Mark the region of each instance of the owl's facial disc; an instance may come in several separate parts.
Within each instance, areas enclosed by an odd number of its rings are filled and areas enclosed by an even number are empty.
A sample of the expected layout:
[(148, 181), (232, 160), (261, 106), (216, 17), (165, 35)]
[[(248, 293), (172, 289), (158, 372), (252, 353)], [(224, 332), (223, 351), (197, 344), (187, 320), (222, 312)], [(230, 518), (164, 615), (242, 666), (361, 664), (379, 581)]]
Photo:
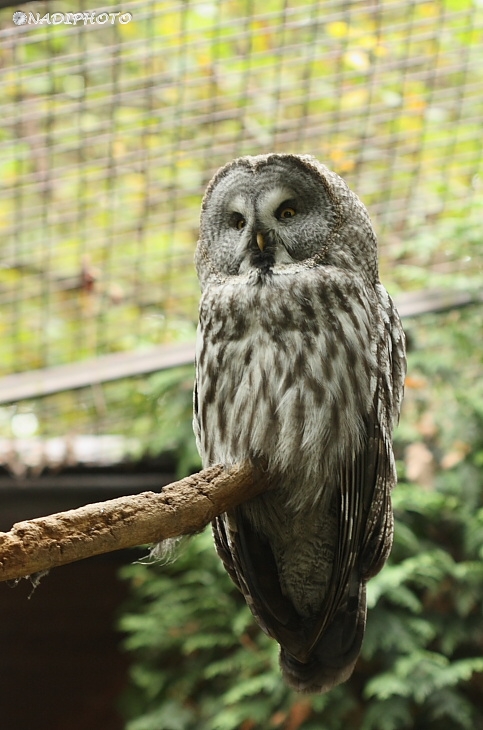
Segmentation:
[[(254, 166), (243, 161), (226, 168), (208, 191), (203, 203), (200, 232), (200, 244), (196, 261), (202, 287), (210, 271), (225, 276), (247, 275), (251, 272), (265, 276), (277, 271), (278, 267), (285, 267), (308, 260), (322, 249), (331, 228), (333, 218), (325, 186), (320, 181), (320, 176), (294, 163), (292, 158), (272, 157)], [(205, 261), (210, 261), (210, 268), (204, 266)]]
[(203, 289), (213, 279), (264, 272), (284, 275), (305, 265), (335, 267), (362, 275), (374, 283), (378, 281), (377, 242), (366, 209), (341, 178), (309, 155), (271, 154), (238, 158), (220, 169), (211, 180), (203, 199), (200, 223), (200, 235), (195, 258), (200, 283)]
[(236, 243), (236, 255), (239, 262), (239, 269), (238, 273), (242, 274), (253, 268), (263, 273), (269, 273), (275, 264), (290, 264), (295, 260), (284, 240), (283, 229), (288, 227), (297, 214), (298, 204), (295, 192), (286, 186), (279, 186), (258, 192), (253, 189), (250, 196), (237, 194), (227, 204), (233, 224), (239, 234)]

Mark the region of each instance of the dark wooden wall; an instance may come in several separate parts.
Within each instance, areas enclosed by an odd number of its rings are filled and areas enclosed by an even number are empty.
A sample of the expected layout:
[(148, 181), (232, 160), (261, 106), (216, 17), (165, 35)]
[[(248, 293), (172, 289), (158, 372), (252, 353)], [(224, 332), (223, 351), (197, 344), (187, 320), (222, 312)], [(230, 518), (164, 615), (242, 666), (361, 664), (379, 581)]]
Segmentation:
[(116, 578), (120, 563), (129, 561), (130, 557), (124, 553), (113, 556), (99, 557), (53, 570), (33, 592), (30, 583), (24, 580), (16, 587), (0, 583), (0, 725), (11, 730), (119, 730), (124, 726), (116, 704), (127, 682), (128, 658), (119, 649), (119, 637), (114, 628), (119, 608), (126, 594), (126, 587)]
[[(54, 569), (44, 578), (33, 592), (31, 583), (23, 579), (16, 587), (0, 582), (0, 728), (13, 730), (123, 730), (119, 701), (128, 680), (128, 657), (120, 648), (121, 637), (115, 629), (120, 607), (127, 596), (127, 587), (117, 576), (120, 566), (136, 560), (143, 553), (134, 550), (114, 553)], [(14, 480), (0, 473), (0, 530), (7, 531), (14, 522), (128, 494), (153, 489), (174, 480), (172, 473), (131, 467), (126, 470), (83, 470), (33, 479)]]

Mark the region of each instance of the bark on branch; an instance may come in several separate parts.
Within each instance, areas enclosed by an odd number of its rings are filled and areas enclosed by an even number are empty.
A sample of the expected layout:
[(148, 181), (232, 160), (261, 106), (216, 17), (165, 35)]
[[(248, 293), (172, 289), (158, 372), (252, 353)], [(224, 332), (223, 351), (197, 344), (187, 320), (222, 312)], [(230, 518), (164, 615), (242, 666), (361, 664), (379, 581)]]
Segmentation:
[(225, 470), (222, 466), (211, 467), (182, 480), (163, 487), (160, 493), (147, 492), (88, 505), (77, 509), (18, 523), (7, 533), (0, 532), (0, 581), (11, 580), (96, 555), (148, 543), (155, 543), (171, 537), (198, 532), (217, 515), (258, 495), (266, 489), (263, 478), (258, 473), (254, 479), (254, 471), (250, 464)]

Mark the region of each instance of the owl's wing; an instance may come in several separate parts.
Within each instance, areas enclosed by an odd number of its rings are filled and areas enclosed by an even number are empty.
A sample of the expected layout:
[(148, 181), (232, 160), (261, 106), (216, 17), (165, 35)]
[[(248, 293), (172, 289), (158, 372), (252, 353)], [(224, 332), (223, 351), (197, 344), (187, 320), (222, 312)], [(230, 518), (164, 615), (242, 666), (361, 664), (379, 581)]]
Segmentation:
[[(193, 393), (193, 420), (192, 424), (197, 448), (199, 454), (201, 454), (201, 428), (199, 412), (198, 387), (198, 384), (195, 378)], [(195, 373), (196, 371), (196, 359), (195, 361)]]
[(213, 525), (216, 548), (229, 574), (244, 596), (247, 603), (263, 630), (278, 641), (281, 646), (281, 665), (287, 681), (299, 691), (326, 691), (350, 676), (360, 651), (365, 628), (366, 616), (365, 583), (382, 568), (391, 547), (393, 526), (390, 493), (394, 480), (391, 443), (378, 419), (378, 396), (377, 392), (372, 410), (366, 421), (366, 436), (362, 447), (352, 460), (342, 464), (336, 477), (337, 487), (335, 494), (338, 501), (338, 538), (329, 588), (317, 614), (309, 618), (299, 616), (291, 601), (282, 591), (275, 559), (268, 541), (254, 530), (240, 509), (218, 517)]
[(317, 624), (312, 631), (310, 652), (322, 661), (324, 653), (327, 660), (332, 653), (332, 661), (354, 663), (359, 653), (365, 628), (366, 612), (365, 583), (381, 570), (390, 552), (393, 536), (393, 518), (391, 500), (391, 491), (397, 481), (392, 446), (392, 427), (397, 418), (402, 398), (405, 368), (404, 336), (396, 310), (386, 292), (380, 324), (378, 355), (379, 373), (371, 409), (365, 420), (363, 444), (352, 460), (341, 460), (337, 477), (338, 511), (338, 539), (329, 591), (323, 603)]
[(385, 290), (378, 296), (381, 307), (378, 355), (379, 373), (371, 409), (365, 418), (363, 443), (352, 458), (342, 459), (333, 482), (338, 535), (328, 589), (317, 612), (310, 617), (298, 615), (291, 601), (282, 591), (276, 562), (268, 540), (254, 530), (239, 508), (216, 519), (213, 526), (216, 546), (228, 572), (244, 596), (252, 612), (263, 629), (281, 644), (281, 666), (287, 682), (300, 691), (326, 691), (348, 678), (352, 672), (360, 652), (366, 621), (366, 582), (384, 566), (392, 544), (393, 526), (391, 491), (395, 483), (395, 469), (392, 448), (392, 428), (399, 412), (405, 371), (404, 336), (397, 314)]
[(231, 512), (220, 515), (213, 522), (213, 531), (216, 550), (231, 578), (243, 595), (249, 607), (262, 629), (273, 638), (294, 652), (307, 641), (298, 615), (291, 602), (281, 591), (276, 563), (268, 540), (254, 530), (248, 520), (244, 518), (240, 509), (236, 509)]
[(386, 405), (390, 431), (392, 435), (392, 427), (398, 422), (404, 391), (404, 384), (406, 373), (406, 351), (404, 331), (397, 311), (391, 298), (383, 286), (379, 282), (375, 288), (379, 303), (383, 326), (385, 331), (382, 335), (379, 354), (385, 375), (384, 382), (381, 386), (380, 390), (383, 397), (382, 402)]

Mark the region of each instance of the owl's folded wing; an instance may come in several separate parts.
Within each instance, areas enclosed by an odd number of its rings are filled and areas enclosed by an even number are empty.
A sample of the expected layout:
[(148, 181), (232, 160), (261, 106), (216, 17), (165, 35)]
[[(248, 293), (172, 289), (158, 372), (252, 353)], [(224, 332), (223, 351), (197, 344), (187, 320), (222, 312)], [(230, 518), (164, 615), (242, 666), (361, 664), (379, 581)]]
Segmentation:
[(282, 591), (275, 559), (267, 539), (255, 531), (239, 509), (218, 517), (213, 525), (216, 548), (229, 574), (244, 596), (252, 612), (265, 632), (277, 640), (282, 647), (281, 660), (286, 679), (300, 691), (325, 691), (349, 676), (358, 657), (364, 633), (366, 617), (365, 583), (383, 567), (391, 546), (393, 525), (390, 492), (394, 480), (391, 445), (377, 419), (376, 404), (366, 423), (366, 435), (363, 446), (353, 459), (342, 464), (337, 477), (338, 521), (339, 531), (329, 589), (316, 614), (309, 618), (299, 616), (290, 600)]

